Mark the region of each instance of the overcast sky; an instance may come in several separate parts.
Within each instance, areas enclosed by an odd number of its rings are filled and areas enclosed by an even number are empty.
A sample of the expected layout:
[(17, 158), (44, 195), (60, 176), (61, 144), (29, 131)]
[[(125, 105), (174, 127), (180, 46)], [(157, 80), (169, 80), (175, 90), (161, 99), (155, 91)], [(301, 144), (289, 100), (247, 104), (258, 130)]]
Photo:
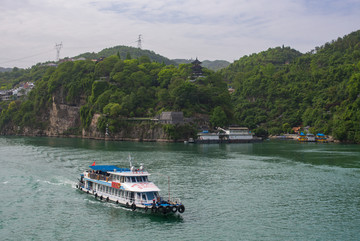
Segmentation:
[(360, 29), (360, 0), (354, 0), (0, 0), (0, 67), (30, 67), (37, 63), (56, 59), (55, 43), (64, 43), (59, 57), (71, 57), (86, 52), (97, 52), (105, 48), (121, 45), (136, 47), (139, 33), (143, 36), (142, 47), (169, 58), (195, 58), (212, 60), (221, 59), (232, 62), (243, 56), (284, 45), (294, 48), (304, 53), (333, 40)]

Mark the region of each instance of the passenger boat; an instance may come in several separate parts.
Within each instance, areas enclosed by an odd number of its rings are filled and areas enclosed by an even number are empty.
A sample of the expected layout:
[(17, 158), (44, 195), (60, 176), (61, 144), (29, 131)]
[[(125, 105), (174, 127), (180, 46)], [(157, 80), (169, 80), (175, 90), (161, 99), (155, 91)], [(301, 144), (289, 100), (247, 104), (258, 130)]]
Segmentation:
[(140, 168), (136, 169), (131, 163), (131, 158), (130, 160), (130, 168), (122, 168), (112, 165), (95, 165), (95, 162), (91, 165), (89, 170), (84, 171), (80, 176), (79, 183), (75, 186), (82, 191), (95, 196), (95, 198), (109, 202), (113, 202), (120, 205), (133, 210), (142, 210), (146, 212), (165, 214), (183, 213), (186, 209), (179, 199), (170, 199), (170, 191), (168, 201), (159, 195), (160, 190), (153, 182), (149, 181), (150, 174), (144, 169), (144, 165), (140, 163)]
[(192, 143), (208, 144), (217, 143), (248, 143), (261, 141), (261, 138), (255, 137), (248, 128), (245, 127), (231, 126), (227, 129), (222, 129), (224, 128), (217, 127), (218, 132), (214, 133), (212, 133), (207, 130), (205, 130), (197, 134), (198, 138)]

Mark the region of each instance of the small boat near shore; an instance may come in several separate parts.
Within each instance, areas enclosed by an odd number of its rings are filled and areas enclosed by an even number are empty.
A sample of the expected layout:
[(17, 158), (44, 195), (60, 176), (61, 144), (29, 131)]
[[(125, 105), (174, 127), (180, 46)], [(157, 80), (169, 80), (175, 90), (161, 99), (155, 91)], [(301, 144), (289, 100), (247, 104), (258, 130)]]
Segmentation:
[(197, 139), (190, 142), (189, 138), (189, 143), (209, 144), (218, 143), (245, 143), (258, 142), (262, 140), (262, 139), (257, 137), (247, 128), (246, 127), (230, 126), (228, 129), (224, 129), (219, 127), (217, 128), (218, 132), (216, 132), (212, 133), (206, 130), (203, 131), (197, 134), (198, 138)]
[(109, 202), (113, 202), (127, 208), (134, 210), (142, 210), (145, 212), (164, 214), (184, 213), (185, 207), (179, 199), (170, 198), (170, 194), (167, 200), (159, 195), (160, 189), (152, 182), (149, 179), (150, 174), (145, 169), (142, 163), (137, 170), (132, 164), (130, 158), (130, 168), (122, 168), (112, 165), (95, 165), (95, 162), (91, 165), (89, 170), (87, 170), (80, 174), (80, 178), (76, 187), (80, 190), (88, 194), (95, 196), (95, 198)]
[(320, 133), (316, 134), (316, 137), (314, 134), (310, 133), (304, 134), (302, 131), (298, 136), (298, 138), (297, 138), (299, 142), (314, 142), (327, 143), (328, 141), (327, 137), (324, 134)]

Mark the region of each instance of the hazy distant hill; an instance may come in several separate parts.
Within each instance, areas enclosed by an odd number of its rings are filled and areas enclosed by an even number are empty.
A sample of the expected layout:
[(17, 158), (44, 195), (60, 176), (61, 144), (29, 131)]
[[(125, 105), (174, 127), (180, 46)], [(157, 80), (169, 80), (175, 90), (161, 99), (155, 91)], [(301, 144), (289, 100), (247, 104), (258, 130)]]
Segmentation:
[[(202, 66), (212, 70), (217, 71), (221, 69), (225, 68), (230, 65), (230, 62), (223, 60), (214, 60), (216, 61), (203, 60), (205, 61), (199, 60), (202, 61), (201, 67)], [(195, 60), (189, 59), (173, 59), (172, 61), (176, 62), (178, 64), (190, 63)]]
[(123, 46), (117, 46), (113, 47), (104, 49), (97, 53), (93, 52), (91, 53), (89, 52), (81, 54), (75, 57), (75, 58), (82, 57), (89, 59), (94, 59), (102, 57), (108, 57), (112, 55), (116, 55), (119, 54), (121, 59), (126, 59), (128, 54), (134, 59), (134, 58), (138, 58), (144, 56), (148, 56), (151, 60), (152, 61), (160, 63), (165, 63), (166, 65), (175, 64), (177, 64), (175, 62), (154, 52), (149, 50), (145, 50), (133, 47)]
[(0, 67), (0, 72), (9, 72), (13, 69), (11, 68), (6, 68)]

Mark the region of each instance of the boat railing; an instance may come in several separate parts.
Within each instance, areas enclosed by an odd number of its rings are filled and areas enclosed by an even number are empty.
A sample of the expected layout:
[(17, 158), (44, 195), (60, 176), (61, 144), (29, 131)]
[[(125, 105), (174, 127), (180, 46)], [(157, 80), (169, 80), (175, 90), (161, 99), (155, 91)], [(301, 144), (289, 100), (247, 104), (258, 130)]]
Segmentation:
[(180, 204), (181, 202), (180, 198), (170, 198), (169, 203), (172, 204)]
[(92, 179), (104, 181), (113, 181), (111, 180), (113, 179), (108, 176), (100, 174), (94, 173), (89, 173), (89, 177)]

